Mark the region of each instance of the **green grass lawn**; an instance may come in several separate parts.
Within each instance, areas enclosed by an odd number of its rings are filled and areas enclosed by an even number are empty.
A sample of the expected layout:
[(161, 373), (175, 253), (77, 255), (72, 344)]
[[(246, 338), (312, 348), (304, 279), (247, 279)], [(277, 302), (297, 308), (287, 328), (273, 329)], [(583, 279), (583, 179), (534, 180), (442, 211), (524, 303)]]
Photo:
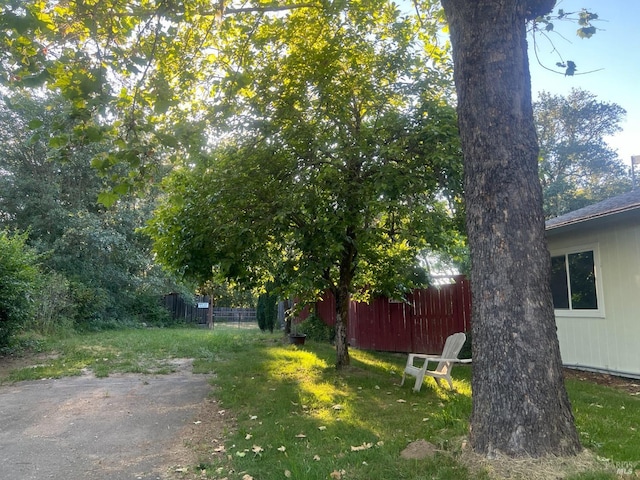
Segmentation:
[[(36, 343), (39, 351), (38, 366), (14, 370), (0, 382), (79, 374), (89, 368), (102, 377), (114, 372), (161, 373), (171, 371), (170, 358), (194, 358), (194, 372), (216, 374), (213, 380), (218, 405), (227, 410), (234, 419), (225, 437), (225, 454), (215, 461), (202, 461), (199, 468), (207, 471), (204, 478), (300, 479), (305, 480), (338, 478), (344, 480), (389, 479), (481, 479), (490, 477), (483, 469), (470, 471), (461, 460), (461, 446), (468, 429), (468, 419), (471, 411), (470, 366), (455, 367), (454, 376), (455, 394), (439, 387), (429, 378), (419, 393), (412, 392), (412, 380), (399, 387), (406, 356), (351, 350), (351, 366), (339, 374), (333, 367), (335, 352), (330, 345), (308, 342), (303, 348), (284, 344), (280, 334), (263, 334), (256, 330), (222, 327), (213, 331), (197, 329), (148, 329), (116, 331), (43, 339)], [(569, 380), (567, 384), (583, 446), (626, 472), (634, 473), (640, 467), (640, 398), (623, 392), (577, 380)], [(409, 443), (423, 438), (437, 447), (435, 456), (422, 460), (404, 460), (399, 455)], [(585, 480), (621, 478), (614, 474), (595, 470), (570, 477)]]

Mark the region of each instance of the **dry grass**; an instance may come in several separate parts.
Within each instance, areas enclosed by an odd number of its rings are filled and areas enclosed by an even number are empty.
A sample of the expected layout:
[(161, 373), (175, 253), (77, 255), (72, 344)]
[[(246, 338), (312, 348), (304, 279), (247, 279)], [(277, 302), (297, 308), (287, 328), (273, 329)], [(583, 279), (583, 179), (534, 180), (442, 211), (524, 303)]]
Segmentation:
[(491, 459), (475, 453), (463, 442), (460, 457), (456, 459), (472, 471), (478, 472), (483, 471), (487, 473), (490, 479), (495, 480), (511, 479), (516, 480), (559, 480), (586, 473), (602, 473), (604, 478), (638, 478), (634, 476), (621, 476), (619, 471), (611, 464), (599, 458), (588, 450), (584, 450), (578, 455), (571, 457), (548, 456), (541, 458), (512, 458), (505, 455), (497, 454)]

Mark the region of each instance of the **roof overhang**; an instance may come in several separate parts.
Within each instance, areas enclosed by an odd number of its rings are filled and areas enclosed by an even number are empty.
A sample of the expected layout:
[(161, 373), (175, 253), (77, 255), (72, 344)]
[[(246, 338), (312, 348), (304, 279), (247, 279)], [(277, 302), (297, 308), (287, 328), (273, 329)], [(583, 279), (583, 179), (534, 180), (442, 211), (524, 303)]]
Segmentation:
[(563, 222), (554, 223), (552, 218), (550, 226), (548, 221), (545, 229), (547, 237), (563, 234), (570, 232), (588, 230), (599, 228), (603, 228), (615, 224), (626, 223), (636, 221), (640, 221), (640, 204), (627, 207), (579, 218), (569, 219)]

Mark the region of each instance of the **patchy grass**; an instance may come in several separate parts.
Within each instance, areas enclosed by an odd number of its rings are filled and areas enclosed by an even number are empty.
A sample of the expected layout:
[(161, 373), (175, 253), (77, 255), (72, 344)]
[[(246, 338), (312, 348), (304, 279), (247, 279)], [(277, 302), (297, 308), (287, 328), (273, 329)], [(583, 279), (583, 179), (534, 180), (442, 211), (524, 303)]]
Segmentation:
[[(258, 478), (351, 479), (392, 478), (421, 479), (426, 478), (449, 479), (484, 478), (470, 473), (454, 459), (466, 430), (471, 406), (468, 372), (463, 372), (455, 384), (460, 393), (450, 393), (430, 383), (419, 393), (414, 393), (409, 385), (398, 387), (404, 359), (398, 355), (375, 354), (353, 350), (351, 366), (341, 373), (336, 372), (333, 364), (335, 353), (331, 346), (312, 343), (301, 348), (278, 344), (260, 346), (252, 355), (226, 362), (217, 369), (217, 396), (222, 404), (234, 412), (237, 428), (227, 441), (227, 458), (209, 468), (209, 472), (221, 469), (227, 476), (230, 456), (232, 469)], [(435, 444), (438, 450), (434, 457), (424, 460), (402, 460), (399, 454), (410, 442), (424, 438)]]
[[(522, 460), (501, 459), (494, 461), (473, 457), (463, 446), (471, 410), (470, 366), (458, 366), (454, 371), (455, 394), (437, 387), (433, 379), (428, 379), (419, 394), (412, 391), (412, 382), (399, 386), (405, 356), (352, 350), (352, 365), (340, 374), (333, 367), (335, 352), (332, 346), (310, 342), (301, 348), (283, 343), (280, 335), (263, 334), (256, 330), (219, 327), (212, 331), (197, 329), (146, 329), (105, 332), (41, 340), (36, 366), (17, 368), (0, 378), (1, 382), (79, 374), (87, 369), (102, 377), (117, 372), (160, 373), (172, 370), (171, 358), (194, 358), (194, 372), (215, 372), (217, 406), (209, 413), (216, 417), (223, 410), (228, 426), (223, 449), (211, 456), (212, 444), (197, 447), (207, 454), (186, 473), (178, 473), (178, 478), (278, 479), (414, 479), (567, 478), (573, 480), (606, 480), (618, 478), (635, 478), (640, 468), (640, 397), (630, 393), (571, 378), (567, 384), (582, 442), (593, 453), (570, 461), (566, 459)], [(435, 447), (435, 454), (423, 460), (405, 460), (399, 455), (410, 443), (423, 438)]]
[(594, 384), (587, 381), (575, 380), (567, 380), (566, 385), (572, 402), (576, 424), (583, 446), (601, 456), (611, 460), (620, 468), (640, 474), (640, 396), (613, 388)]
[[(240, 330), (229, 327), (222, 327), (212, 331), (195, 328), (165, 328), (117, 330), (83, 334), (74, 334), (57, 337), (39, 338), (37, 342), (31, 341), (23, 342), (27, 344), (37, 344), (37, 361), (31, 365), (6, 372), (6, 368), (0, 370), (0, 383), (78, 375), (85, 371), (90, 371), (99, 377), (105, 377), (112, 373), (169, 373), (175, 369), (170, 360), (176, 358), (194, 358), (194, 372), (209, 371), (206, 365), (216, 362), (220, 359), (250, 348), (256, 342), (263, 341), (266, 337), (257, 330)], [(26, 362), (22, 360), (15, 363), (19, 365)], [(205, 365), (203, 371), (201, 365)]]

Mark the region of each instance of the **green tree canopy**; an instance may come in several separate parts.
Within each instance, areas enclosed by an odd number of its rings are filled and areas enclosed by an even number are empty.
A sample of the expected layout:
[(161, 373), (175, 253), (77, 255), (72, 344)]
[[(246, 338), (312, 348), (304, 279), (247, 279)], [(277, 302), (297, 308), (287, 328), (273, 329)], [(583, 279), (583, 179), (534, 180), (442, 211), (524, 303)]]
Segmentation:
[(154, 197), (151, 191), (140, 198), (123, 197), (110, 209), (97, 203), (97, 197), (107, 182), (91, 167), (90, 160), (102, 147), (96, 144), (77, 145), (61, 159), (48, 143), (57, 133), (61, 110), (66, 107), (59, 97), (30, 97), (27, 92), (5, 98), (0, 107), (0, 226), (29, 233), (28, 243), (42, 255), (41, 263), (46, 272), (56, 272), (69, 281), (70, 295), (75, 303), (74, 318), (78, 324), (91, 325), (96, 321), (125, 321), (140, 313), (143, 319), (151, 319), (156, 312), (157, 298), (166, 290), (175, 289), (174, 283), (152, 262), (149, 238), (135, 230), (150, 216)]
[(28, 320), (33, 307), (38, 275), (38, 263), (39, 259), (36, 251), (26, 244), (27, 235), (11, 233), (6, 230), (0, 230), (0, 349), (9, 345), (12, 332)]
[(412, 287), (410, 274), (421, 249), (447, 250), (459, 242), (461, 174), (454, 109), (449, 105), (448, 70), (438, 55), (445, 54), (433, 46), (433, 56), (424, 55), (415, 21), (400, 16), (396, 6), (383, 0), (354, 4), (331, 4), (322, 9), (294, 10), (285, 15), (261, 19), (246, 42), (240, 42), (237, 32), (223, 30), (221, 44), (227, 58), (235, 59), (233, 73), (214, 81), (214, 89), (227, 92), (212, 104), (211, 118), (219, 139), (216, 149), (174, 173), (166, 186), (169, 194), (149, 227), (159, 258), (166, 264), (202, 281), (216, 268), (223, 276), (259, 286), (273, 280), (283, 293), (314, 300), (328, 290), (336, 296), (338, 313), (337, 335), (338, 367), (348, 362), (345, 336), (350, 295), (365, 291), (401, 295)]
[(626, 112), (620, 105), (598, 101), (595, 95), (580, 89), (574, 89), (567, 97), (543, 92), (534, 106), (534, 113), (540, 147), (540, 177), (543, 189), (545, 217), (551, 218), (622, 193), (630, 189), (631, 184), (627, 172), (616, 151), (607, 145), (606, 138), (621, 130), (620, 124)]

